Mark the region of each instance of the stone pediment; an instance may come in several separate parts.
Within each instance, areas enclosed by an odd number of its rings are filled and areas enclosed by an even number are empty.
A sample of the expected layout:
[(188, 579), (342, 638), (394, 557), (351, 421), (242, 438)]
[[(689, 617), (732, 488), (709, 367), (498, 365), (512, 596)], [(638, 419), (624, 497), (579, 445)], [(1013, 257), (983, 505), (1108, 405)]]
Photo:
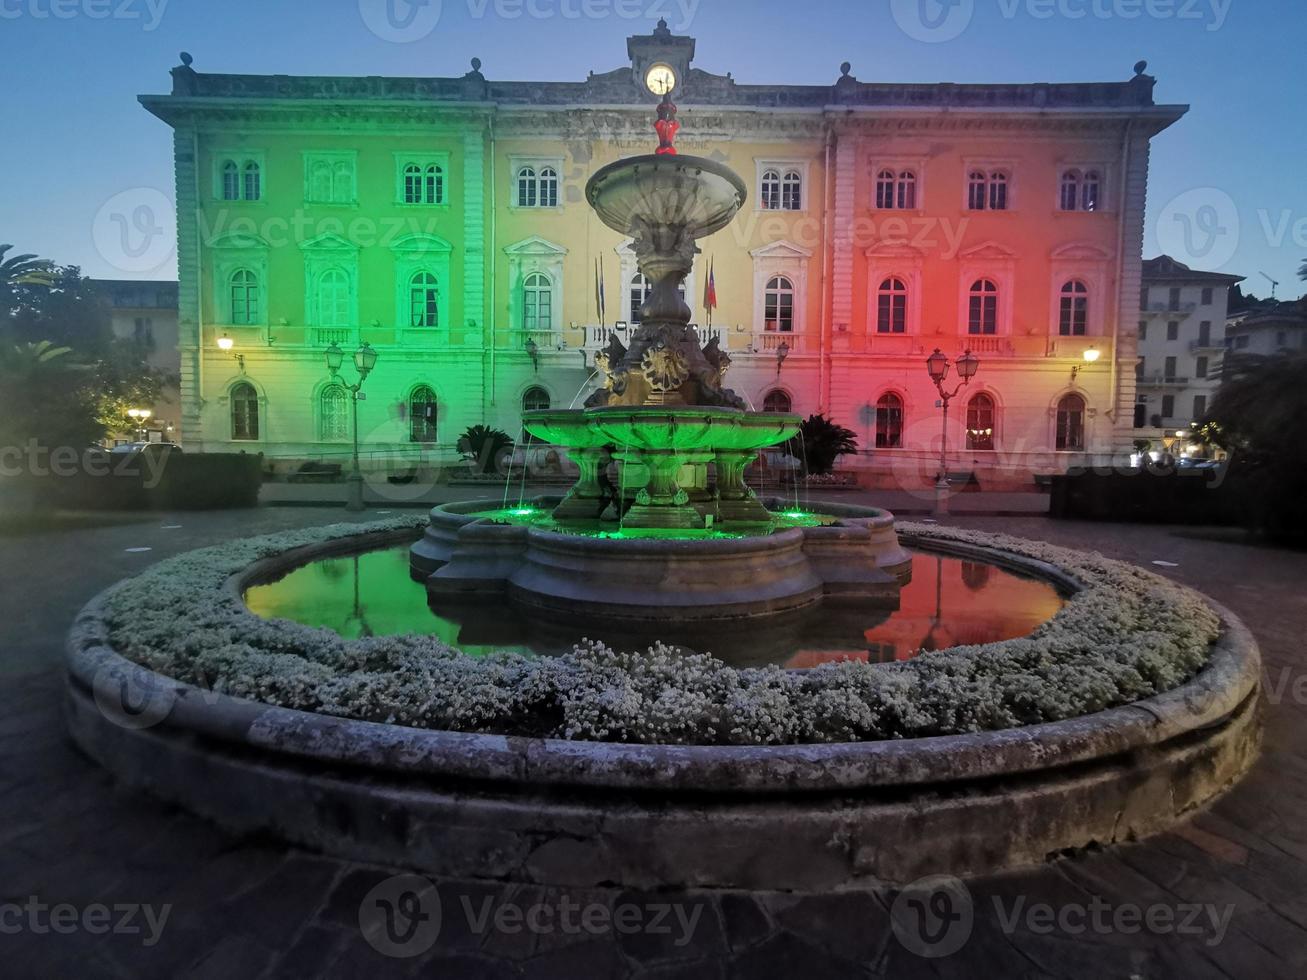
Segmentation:
[(1050, 256), (1055, 260), (1074, 261), (1104, 262), (1112, 258), (1112, 253), (1092, 243), (1081, 242), (1064, 244), (1053, 249)]
[(537, 236), (531, 236), (518, 242), (505, 247), (504, 252), (509, 255), (528, 256), (560, 256), (568, 254), (568, 249), (562, 246)]
[(959, 258), (968, 261), (983, 261), (1006, 262), (1015, 260), (1017, 256), (1015, 252), (996, 241), (991, 240), (963, 249), (959, 253)]
[(865, 249), (864, 253), (867, 258), (892, 259), (897, 259), (915, 262), (920, 262), (923, 258), (922, 251), (908, 243), (907, 239), (888, 239), (874, 243)]
[(268, 242), (257, 234), (245, 232), (233, 232), (214, 237), (205, 243), (208, 248), (218, 250), (228, 249), (233, 250), (241, 249), (248, 250), (267, 250), (270, 246)]
[(760, 247), (749, 252), (753, 258), (794, 259), (806, 259), (812, 257), (813, 251), (785, 240), (780, 240)]
[(325, 233), (299, 243), (299, 249), (309, 251), (357, 251), (360, 247), (341, 236), (331, 233)]
[(448, 253), (453, 250), (451, 243), (440, 237), (435, 235), (420, 233), (414, 233), (398, 239), (389, 245), (393, 251), (402, 252), (427, 254), (438, 253)]

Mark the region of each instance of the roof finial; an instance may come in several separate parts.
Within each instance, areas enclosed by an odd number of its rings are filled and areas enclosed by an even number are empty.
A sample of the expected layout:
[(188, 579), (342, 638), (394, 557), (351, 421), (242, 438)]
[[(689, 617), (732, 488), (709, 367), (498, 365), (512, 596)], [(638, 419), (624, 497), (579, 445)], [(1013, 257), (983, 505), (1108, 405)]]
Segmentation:
[(851, 63), (848, 61), (844, 61), (840, 66), (841, 77), (845, 77), (849, 76), (851, 69)]
[(192, 55), (186, 51), (182, 51), (179, 56), (182, 66), (189, 67), (192, 65), (193, 59)]
[(1134, 72), (1136, 76), (1142, 76), (1146, 71), (1149, 63), (1145, 60), (1139, 60), (1134, 66)]

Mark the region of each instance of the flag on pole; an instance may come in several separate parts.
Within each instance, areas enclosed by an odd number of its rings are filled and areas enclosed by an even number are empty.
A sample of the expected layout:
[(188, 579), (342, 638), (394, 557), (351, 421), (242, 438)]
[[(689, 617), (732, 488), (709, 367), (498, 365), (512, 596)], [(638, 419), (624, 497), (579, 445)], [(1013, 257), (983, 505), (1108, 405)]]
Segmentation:
[(711, 326), (712, 320), (712, 311), (718, 305), (715, 282), (715, 261), (710, 258), (710, 268), (705, 289), (704, 300), (704, 305), (706, 312), (708, 325)]
[(603, 255), (599, 257), (598, 298), (599, 314), (602, 326), (606, 327), (606, 302), (604, 280)]
[(600, 259), (596, 257), (594, 267), (594, 289), (595, 313), (601, 325), (603, 322), (601, 291)]

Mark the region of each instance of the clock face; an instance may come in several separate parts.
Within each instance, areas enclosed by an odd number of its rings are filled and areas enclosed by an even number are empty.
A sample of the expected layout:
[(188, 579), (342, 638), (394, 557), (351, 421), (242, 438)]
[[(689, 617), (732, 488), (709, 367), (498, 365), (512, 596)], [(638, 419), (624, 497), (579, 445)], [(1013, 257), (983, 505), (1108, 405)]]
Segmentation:
[(656, 64), (649, 69), (645, 78), (646, 87), (654, 94), (661, 96), (666, 94), (674, 89), (677, 81), (675, 72), (668, 66), (664, 64)]

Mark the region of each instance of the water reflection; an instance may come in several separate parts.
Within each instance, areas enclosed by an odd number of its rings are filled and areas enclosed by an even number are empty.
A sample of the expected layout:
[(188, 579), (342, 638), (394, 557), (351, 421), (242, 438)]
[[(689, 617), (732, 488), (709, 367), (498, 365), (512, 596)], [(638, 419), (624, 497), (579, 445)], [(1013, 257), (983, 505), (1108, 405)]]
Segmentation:
[(556, 655), (587, 636), (621, 649), (640, 648), (660, 639), (690, 650), (709, 652), (737, 666), (773, 664), (807, 668), (830, 660), (855, 659), (881, 662), (908, 659), (921, 651), (1004, 639), (1026, 634), (1057, 612), (1063, 601), (1051, 585), (988, 564), (925, 553), (913, 554), (912, 580), (902, 588), (897, 610), (829, 606), (755, 622), (736, 622), (716, 626), (667, 624), (643, 629), (592, 620), (559, 622), (522, 614), (501, 599), (457, 600), (429, 608), (426, 591), (410, 578), (407, 545), (356, 556), (325, 559), (294, 570), (281, 579), (249, 589), (245, 600), (254, 613), (334, 630), (347, 637), (420, 633), (435, 636), (475, 657), (506, 649), (532, 655)]

